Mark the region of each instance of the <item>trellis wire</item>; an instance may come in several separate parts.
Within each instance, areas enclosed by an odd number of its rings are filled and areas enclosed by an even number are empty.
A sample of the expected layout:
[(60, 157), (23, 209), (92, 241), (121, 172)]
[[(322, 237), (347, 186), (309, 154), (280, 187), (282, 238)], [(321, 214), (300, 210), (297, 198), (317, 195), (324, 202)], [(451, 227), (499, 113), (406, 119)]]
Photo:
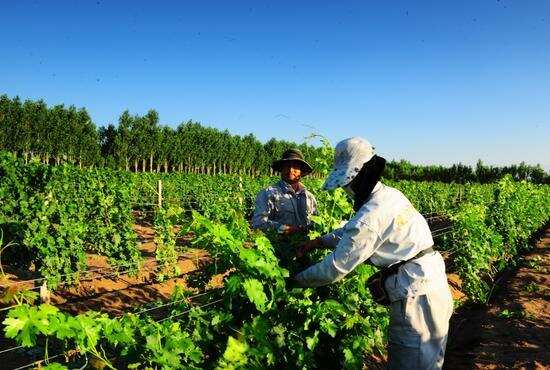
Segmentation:
[(175, 315), (171, 315), (162, 319), (155, 321), (158, 323), (181, 316), (189, 312), (194, 308), (202, 308), (213, 305), (222, 301), (223, 301), (223, 297), (212, 302), (207, 303), (199, 306), (193, 307)]
[(0, 353), (1, 354), (7, 353), (18, 349), (24, 348), (25, 347), (21, 345), (21, 346), (12, 347), (4, 350), (1, 350)]
[(49, 361), (56, 358), (66, 355), (66, 353), (61, 353), (53, 356), (49, 356), (47, 357), (49, 358), (45, 359), (38, 360), (26, 365), (12, 369), (13, 370), (20, 370), (28, 368), (35, 365), (39, 365), (43, 363), (44, 362)]
[[(144, 313), (171, 306), (181, 302), (197, 298), (203, 296), (211, 294), (219, 290), (221, 288), (213, 288), (213, 289), (200, 293), (180, 299), (176, 300), (157, 306), (147, 309), (132, 313), (138, 316), (144, 314)], [(6, 349), (0, 351), (0, 354), (2, 354), (17, 350), (26, 347), (22, 346), (17, 346)], [(197, 306), (197, 308), (205, 307), (211, 304), (204, 304), (206, 305)], [(180, 316), (180, 314), (172, 316), (175, 317)], [(188, 312), (191, 310), (187, 310), (184, 312)], [(213, 303), (215, 302), (210, 302)]]
[[(101, 268), (86, 270), (65, 274), (59, 275), (59, 277), (64, 277), (69, 276), (73, 274), (83, 274), (96, 272), (109, 269), (114, 269), (118, 267), (123, 267), (132, 265), (136, 262), (127, 262), (113, 266), (101, 267)], [(0, 288), (10, 288), (10, 287), (22, 284), (35, 282), (39, 282), (48, 279), (45, 277), (41, 277), (41, 278), (17, 281), (7, 285), (0, 286)], [(123, 271), (115, 271), (109, 272), (105, 274), (99, 274), (96, 278), (90, 279), (93, 280), (106, 276), (111, 276), (117, 274), (125, 274), (133, 270), (134, 268)], [(182, 253), (178, 256), (178, 260), (183, 257), (192, 258), (187, 256), (187, 252)], [(140, 266), (139, 271), (155, 271), (144, 267), (145, 265), (141, 267)], [(78, 282), (87, 281), (91, 278), (84, 278), (78, 280)], [(40, 286), (36, 287), (30, 288), (28, 290), (40, 289)], [(58, 285), (67, 285), (67, 282), (63, 282)]]
[(216, 292), (216, 291), (221, 288), (215, 288), (198, 294), (180, 299), (147, 309), (136, 312), (133, 314), (139, 315), (162, 308), (174, 305), (175, 304), (185, 301), (196, 298)]

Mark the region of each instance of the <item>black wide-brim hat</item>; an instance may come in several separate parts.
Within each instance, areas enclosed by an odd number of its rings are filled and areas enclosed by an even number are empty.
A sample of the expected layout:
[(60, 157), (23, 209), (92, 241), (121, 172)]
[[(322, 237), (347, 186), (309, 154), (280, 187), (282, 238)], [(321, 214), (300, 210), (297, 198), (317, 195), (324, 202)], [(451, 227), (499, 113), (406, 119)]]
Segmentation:
[(273, 170), (279, 172), (281, 171), (284, 164), (290, 162), (297, 162), (301, 164), (302, 170), (302, 175), (306, 175), (312, 173), (313, 169), (304, 159), (302, 152), (298, 149), (290, 149), (284, 152), (281, 159), (273, 162), (272, 165)]

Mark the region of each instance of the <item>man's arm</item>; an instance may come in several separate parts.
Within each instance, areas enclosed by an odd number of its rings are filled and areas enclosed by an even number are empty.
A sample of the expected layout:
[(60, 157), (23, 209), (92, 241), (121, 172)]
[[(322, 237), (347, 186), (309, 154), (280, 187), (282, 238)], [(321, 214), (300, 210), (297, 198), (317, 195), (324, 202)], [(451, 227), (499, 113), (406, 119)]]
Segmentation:
[(306, 254), (315, 249), (324, 248), (334, 248), (338, 243), (342, 237), (344, 231), (342, 227), (330, 233), (312, 240), (307, 241), (300, 246), (295, 254), (299, 258), (303, 257)]
[(309, 213), (313, 215), (318, 215), (317, 202), (315, 196), (311, 193), (307, 192), (309, 193), (307, 193), (310, 199), (310, 208)]
[(323, 247), (329, 247), (333, 248), (336, 247), (342, 238), (344, 234), (344, 228), (342, 227), (338, 229), (337, 229), (332, 232), (321, 237), (321, 242)]
[(338, 243), (335, 250), (321, 261), (298, 274), (295, 278), (298, 285), (302, 287), (314, 287), (323, 286), (338, 281), (352, 271), (355, 267), (368, 259), (380, 243), (379, 237), (377, 233), (365, 224), (360, 223), (352, 226), (347, 225), (343, 232), (343, 236)]

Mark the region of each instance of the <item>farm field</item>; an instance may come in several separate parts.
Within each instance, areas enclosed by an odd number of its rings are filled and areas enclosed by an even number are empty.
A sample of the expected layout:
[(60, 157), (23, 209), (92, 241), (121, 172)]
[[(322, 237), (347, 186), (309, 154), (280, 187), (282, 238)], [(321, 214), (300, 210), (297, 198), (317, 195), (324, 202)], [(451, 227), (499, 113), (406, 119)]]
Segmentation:
[(0, 80), (0, 370), (451, 370), (550, 369), (550, 94), (549, 1), (292, 2), (276, 1), (22, 1), (2, 1)]
[(550, 293), (549, 289), (550, 247), (550, 228), (546, 227), (535, 248), (522, 257), (517, 267), (506, 272), (502, 275), (493, 297), (488, 305), (469, 307), (456, 313), (452, 319), (446, 359), (448, 369), (471, 369), (518, 368), (541, 369), (549, 368), (550, 360), (550, 348), (547, 338), (550, 325)]
[[(4, 336), (0, 353), (13, 369), (22, 366), (60, 368), (67, 358), (74, 366), (104, 368), (321, 368), (362, 368), (365, 363), (382, 363), (385, 353), (385, 330), (388, 320), (386, 309), (373, 303), (364, 284), (375, 268), (365, 265), (335, 286), (315, 290), (294, 288), (288, 278), (327, 253), (320, 250), (306, 260), (280, 258), (282, 250), (297, 246), (303, 239), (285, 238), (250, 231), (248, 221), (256, 193), (275, 179), (232, 175), (168, 174), (136, 174), (104, 169), (79, 169), (70, 165), (47, 166), (36, 163), (27, 164), (5, 153), (0, 159), (0, 225), (2, 229), (2, 244)], [(547, 223), (550, 213), (550, 187), (505, 178), (496, 183), (463, 185), (406, 181), (386, 181), (403, 192), (429, 221), (437, 248), (444, 255), (458, 306), (468, 302), (484, 304), (490, 301), (501, 272), (517, 263), (519, 256), (531, 250), (530, 237)], [(311, 236), (327, 233), (351, 215), (352, 208), (343, 192), (320, 192), (321, 181), (314, 178), (305, 184), (316, 194), (320, 207)], [(42, 298), (51, 304), (38, 304)]]

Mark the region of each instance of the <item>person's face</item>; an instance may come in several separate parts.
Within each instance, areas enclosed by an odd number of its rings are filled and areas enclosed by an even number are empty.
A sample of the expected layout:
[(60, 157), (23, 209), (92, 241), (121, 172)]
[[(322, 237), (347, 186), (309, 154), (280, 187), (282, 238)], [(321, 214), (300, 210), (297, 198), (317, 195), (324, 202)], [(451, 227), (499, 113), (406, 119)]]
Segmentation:
[(283, 180), (288, 183), (293, 184), (299, 181), (300, 181), (301, 175), (302, 169), (301, 171), (301, 166), (299, 162), (290, 161), (290, 162), (284, 164), (282, 168), (281, 175)]

